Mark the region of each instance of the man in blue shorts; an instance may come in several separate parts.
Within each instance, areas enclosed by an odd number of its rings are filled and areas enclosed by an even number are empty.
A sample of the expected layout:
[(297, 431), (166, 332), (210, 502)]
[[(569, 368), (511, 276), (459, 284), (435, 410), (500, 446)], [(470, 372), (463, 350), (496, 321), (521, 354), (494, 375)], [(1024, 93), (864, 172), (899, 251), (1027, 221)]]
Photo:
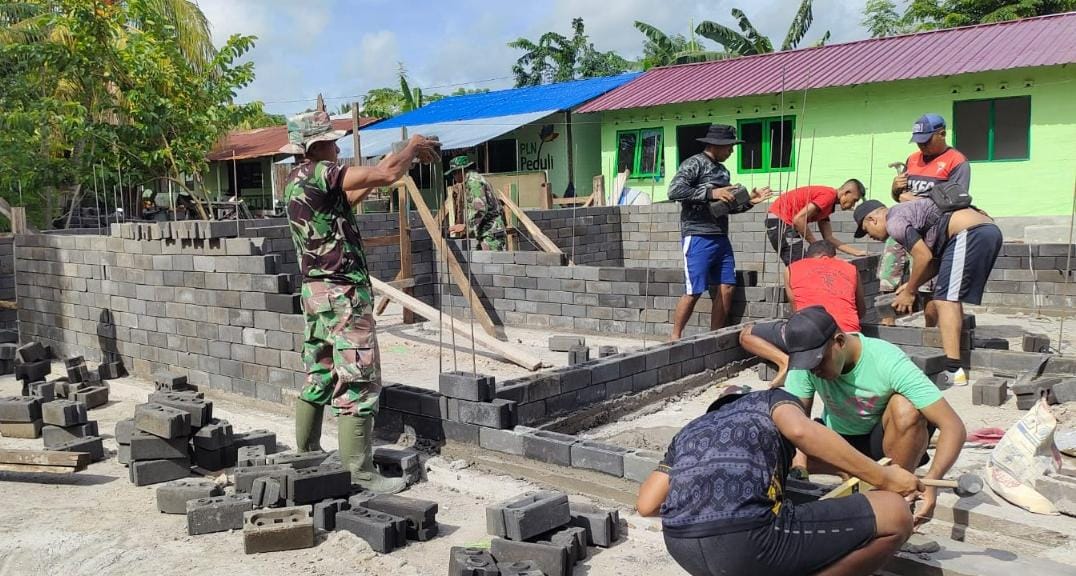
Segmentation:
[(772, 193), (767, 186), (749, 193), (742, 185), (730, 186), (730, 173), (722, 163), (731, 156), (735, 145), (742, 143), (737, 137), (735, 128), (727, 125), (711, 125), (705, 137), (697, 139), (706, 145), (704, 151), (689, 158), (682, 163), (669, 185), (668, 198), (681, 203), (681, 229), (684, 258), (686, 289), (675, 309), (671, 339), (678, 340), (701, 295), (715, 284), (720, 286), (718, 292), (710, 291), (713, 302), (710, 325), (711, 331), (723, 327), (731, 306), (735, 283), (735, 258), (728, 236), (728, 214), (743, 212), (768, 199)]

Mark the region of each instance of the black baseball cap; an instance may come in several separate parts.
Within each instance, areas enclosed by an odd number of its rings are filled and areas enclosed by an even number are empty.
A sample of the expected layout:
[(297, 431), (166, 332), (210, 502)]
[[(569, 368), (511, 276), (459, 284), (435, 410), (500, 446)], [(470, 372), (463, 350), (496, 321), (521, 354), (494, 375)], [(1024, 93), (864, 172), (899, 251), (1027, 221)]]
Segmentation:
[(838, 331), (837, 324), (829, 313), (821, 306), (812, 306), (799, 310), (788, 319), (785, 329), (785, 340), (789, 356), (789, 369), (814, 370), (822, 360), (827, 344)]
[(857, 228), (854, 234), (854, 238), (861, 238), (867, 234), (863, 226), (863, 221), (867, 216), (877, 209), (887, 207), (880, 200), (872, 199), (864, 202), (855, 208), (853, 216), (854, 220), (857, 224)]

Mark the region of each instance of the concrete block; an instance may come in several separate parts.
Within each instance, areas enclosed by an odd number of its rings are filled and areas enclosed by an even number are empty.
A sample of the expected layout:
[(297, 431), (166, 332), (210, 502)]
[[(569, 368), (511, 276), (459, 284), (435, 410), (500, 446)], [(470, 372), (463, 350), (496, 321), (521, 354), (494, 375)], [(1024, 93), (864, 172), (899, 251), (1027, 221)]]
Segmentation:
[(27, 423), (42, 419), (42, 412), (41, 403), (38, 398), (30, 396), (11, 396), (0, 398), (0, 421), (7, 422), (18, 422)]
[(450, 551), (450, 556), (448, 572), (450, 576), (500, 576), (501, 572), (493, 558), (487, 550), (478, 548), (452, 547)]
[(287, 482), (287, 477), (295, 473), (295, 469), (285, 465), (267, 465), (263, 466), (254, 466), (242, 468), (235, 468), (233, 480), (236, 493), (247, 493), (251, 492), (254, 482), (257, 478), (264, 477), (272, 477), (276, 479), (280, 482), (282, 488), (286, 490)]
[(266, 465), (267, 461), (264, 446), (257, 445), (255, 446), (244, 446), (238, 448), (236, 466), (241, 467), (261, 466)]
[(319, 466), (300, 469), (288, 476), (287, 499), (294, 504), (310, 504), (325, 499), (345, 497), (349, 495), (351, 484), (351, 474), (349, 470), (341, 466)]
[(422, 479), (422, 467), (418, 452), (411, 448), (399, 449), (384, 447), (376, 447), (373, 452), (373, 463), (383, 475), (391, 477), (401, 477), (406, 479), (408, 486), (417, 482)]
[(244, 513), (243, 538), (245, 554), (250, 554), (308, 548), (313, 547), (315, 539), (315, 527), (309, 506), (283, 508), (272, 510), (255, 510)]
[(170, 439), (162, 438), (141, 430), (135, 430), (130, 437), (130, 456), (133, 461), (185, 458), (189, 457), (187, 436)]
[(406, 536), (409, 540), (422, 541), (428, 540), (437, 534), (437, 525), (436, 516), (438, 512), (438, 503), (431, 501), (404, 497), (396, 495), (376, 495), (362, 503), (362, 507), (405, 519), (407, 521)]
[(360, 488), (357, 489), (359, 490), (348, 497), (348, 506), (351, 508), (360, 508), (364, 506), (365, 502), (373, 498), (376, 494)]
[(653, 472), (663, 457), (661, 453), (653, 451), (643, 450), (634, 450), (623, 455), (624, 471), (624, 478), (638, 482), (644, 482), (651, 472)]
[(400, 525), (406, 521), (386, 514), (359, 507), (354, 507), (349, 510), (338, 512), (335, 519), (336, 523), (336, 529), (350, 532), (368, 543), (375, 552), (388, 553), (406, 543), (405, 537), (400, 534)]
[(581, 364), (590, 360), (590, 349), (585, 346), (573, 346), (568, 352), (569, 355), (568, 360), (568, 364), (571, 365)]
[(277, 446), (276, 436), (274, 432), (262, 429), (258, 429), (243, 433), (235, 433), (233, 436), (233, 444), (237, 447), (256, 445), (264, 446), (266, 450), (266, 454), (272, 454), (276, 452)]
[(1063, 404), (1069, 402), (1076, 402), (1076, 378), (1067, 378), (1052, 386), (1052, 392), (1058, 403)]
[(135, 425), (138, 429), (163, 438), (170, 438), (185, 437), (190, 435), (190, 413), (181, 410), (152, 403), (136, 405), (135, 412)]
[(577, 468), (590, 469), (621, 478), (624, 473), (624, 455), (630, 452), (627, 449), (604, 443), (588, 441), (579, 441), (571, 446), (571, 466)]
[(127, 372), (122, 362), (116, 361), (118, 362), (111, 362), (103, 363), (98, 366), (98, 375), (101, 380), (107, 380), (118, 379), (127, 376)]
[(479, 402), (459, 401), (459, 420), (463, 422), (491, 428), (501, 429), (512, 428), (515, 424), (515, 412), (516, 402), (499, 398), (489, 402)]
[(238, 494), (211, 497), (192, 500), (187, 503), (188, 535), (196, 535), (242, 529), (244, 521), (244, 514), (253, 509), (253, 503), (249, 494)]
[(526, 427), (517, 426), (513, 429), (497, 429), (482, 427), (478, 430), (480, 434), (479, 443), (482, 448), (515, 455), (523, 455), (523, 435), (520, 429)]
[(169, 459), (138, 461), (130, 461), (129, 472), (130, 481), (137, 486), (142, 486), (175, 480), (190, 476), (190, 462), (188, 458), (179, 459)]
[(987, 377), (979, 379), (972, 384), (972, 401), (973, 405), (1001, 406), (1006, 402), (1008, 383), (1006, 379), (997, 377)]
[(51, 425), (65, 427), (86, 423), (87, 419), (86, 406), (83, 402), (79, 402), (71, 400), (56, 400), (44, 405), (41, 412), (44, 423)]
[(114, 436), (117, 443), (123, 445), (129, 445), (133, 433), (136, 429), (133, 418), (121, 420), (116, 423), (114, 431)]
[(603, 345), (598, 347), (598, 354), (599, 358), (603, 358), (617, 355), (619, 352), (616, 346), (607, 345)]
[(567, 467), (571, 467), (571, 447), (577, 440), (574, 436), (541, 430), (536, 430), (523, 435), (523, 455), (528, 458)]
[(314, 467), (320, 465), (325, 460), (328, 455), (325, 451), (302, 452), (288, 451), (267, 456), (267, 464), (288, 465), (295, 469), (300, 469)]
[(581, 527), (567, 527), (552, 531), (537, 537), (532, 541), (539, 543), (545, 543), (567, 549), (569, 556), (569, 562), (573, 565), (587, 558), (587, 530)]
[(350, 509), (350, 505), (348, 499), (331, 499), (313, 504), (313, 520), (315, 529), (321, 531), (328, 532), (335, 531), (336, 527), (335, 519), (338, 512)]
[(48, 358), (45, 347), (40, 343), (35, 341), (22, 345), (16, 349), (15, 356), (18, 361), (25, 364), (46, 360)]
[(570, 506), (570, 516), (569, 525), (586, 529), (587, 542), (591, 545), (607, 548), (619, 539), (619, 513), (616, 509), (604, 510), (589, 504), (572, 502)]
[(91, 378), (91, 374), (84, 362), (82, 362), (75, 365), (68, 365), (66, 368), (66, 372), (68, 379), (72, 382), (86, 382)]
[(219, 484), (211, 480), (202, 478), (186, 478), (166, 483), (158, 487), (156, 491), (156, 499), (159, 512), (169, 514), (186, 514), (188, 501), (213, 497), (222, 495), (223, 491)]
[(546, 576), (532, 561), (516, 561), (514, 562), (498, 562), (497, 567), (500, 572), (500, 576)]
[(1051, 341), (1049, 335), (1038, 333), (1024, 333), (1022, 341), (1022, 350), (1025, 352), (1031, 352), (1038, 353), (1049, 352)]
[(501, 562), (516, 562), (529, 561), (547, 576), (569, 576), (572, 567), (569, 557), (568, 548), (546, 544), (513, 541), (501, 538), (494, 538), (491, 543), (491, 554)]
[(232, 426), (227, 420), (213, 419), (193, 433), (191, 439), (194, 446), (206, 450), (215, 450), (220, 449), (226, 446), (231, 446), (234, 442), (234, 435)]
[(10, 438), (14, 438), (35, 439), (41, 437), (43, 421), (40, 418), (31, 422), (0, 422), (0, 436)]
[(190, 415), (190, 427), (199, 428), (211, 423), (213, 402), (202, 398), (198, 398), (184, 392), (158, 392), (150, 395), (149, 402), (169, 407), (186, 412)]
[(156, 390), (177, 391), (185, 391), (191, 389), (187, 376), (165, 371), (153, 373)]
[(46, 382), (37, 382), (29, 384), (29, 390), (30, 396), (38, 399), (40, 403), (44, 404), (52, 401), (56, 398), (55, 391), (55, 382), (50, 381)]
[(227, 467), (234, 466), (234, 459), (228, 455), (233, 453), (228, 446), (213, 450), (206, 449), (195, 446), (192, 451), (194, 458), (194, 464), (201, 468), (211, 471), (218, 471)]
[(255, 479), (252, 485), (250, 493), (253, 501), (253, 505), (255, 509), (262, 508), (276, 507), (285, 501), (282, 494), (285, 490), (277, 479), (270, 477), (260, 477)]
[(986, 349), (1009, 350), (1009, 343), (1007, 339), (998, 337), (979, 337), (977, 336), (972, 338), (972, 349), (981, 348)]
[(523, 541), (567, 524), (569, 520), (569, 511), (567, 495), (557, 492), (528, 492), (518, 497), (494, 504), (486, 508), (487, 531), (492, 534), (517, 541)]
[(88, 409), (91, 409), (102, 406), (108, 403), (109, 393), (110, 389), (106, 386), (93, 386), (82, 389), (73, 395), (73, 400), (84, 403)]
[(0, 360), (7, 361), (14, 360), (16, 356), (16, 352), (17, 346), (11, 343), (4, 343), (0, 345)]
[(495, 378), (491, 376), (460, 371), (441, 373), (439, 377), (439, 391), (443, 396), (477, 402), (489, 402), (494, 398), (495, 384)]
[(573, 347), (586, 347), (586, 341), (584, 337), (571, 335), (554, 335), (549, 338), (549, 350), (556, 352), (570, 352)]

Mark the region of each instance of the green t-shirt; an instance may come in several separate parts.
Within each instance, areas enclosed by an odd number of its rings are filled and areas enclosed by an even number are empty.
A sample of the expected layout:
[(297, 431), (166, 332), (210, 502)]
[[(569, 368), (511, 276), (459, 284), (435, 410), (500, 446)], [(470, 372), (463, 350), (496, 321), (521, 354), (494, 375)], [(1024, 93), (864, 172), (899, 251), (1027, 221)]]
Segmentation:
[(918, 409), (924, 408), (943, 398), (940, 390), (907, 356), (900, 348), (886, 341), (855, 334), (862, 343), (861, 356), (853, 370), (833, 380), (824, 380), (805, 370), (790, 370), (786, 378), (785, 387), (788, 392), (800, 398), (812, 398), (817, 391), (824, 404), (823, 419), (826, 425), (837, 433), (845, 435), (867, 435), (880, 420), (892, 395), (899, 394), (905, 397)]

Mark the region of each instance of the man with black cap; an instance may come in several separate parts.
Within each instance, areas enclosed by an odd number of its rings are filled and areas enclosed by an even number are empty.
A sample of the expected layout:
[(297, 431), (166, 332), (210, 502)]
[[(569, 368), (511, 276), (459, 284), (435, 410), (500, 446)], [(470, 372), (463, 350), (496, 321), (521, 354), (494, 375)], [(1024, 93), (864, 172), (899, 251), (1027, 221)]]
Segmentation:
[(679, 300), (674, 313), (672, 339), (678, 340), (699, 298), (713, 284), (721, 285), (718, 293), (711, 292), (713, 300), (710, 327), (715, 330), (723, 326), (732, 304), (733, 290), (735, 286), (735, 260), (732, 247), (728, 237), (728, 214), (743, 212), (768, 199), (772, 193), (768, 187), (756, 189), (750, 193), (741, 185), (730, 185), (730, 173), (722, 163), (731, 156), (735, 145), (742, 143), (737, 137), (735, 128), (727, 125), (711, 125), (705, 137), (697, 139), (706, 145), (704, 151), (689, 158), (682, 163), (669, 185), (668, 198), (681, 203), (681, 230), (686, 282), (685, 295)]
[[(662, 516), (664, 538), (670, 554), (691, 576), (738, 574), (795, 575), (869, 575), (881, 567), (909, 537), (914, 526), (907, 502), (924, 489), (916, 476), (897, 466), (882, 466), (861, 454), (831, 430), (812, 420), (797, 399), (780, 388), (750, 393), (731, 387), (700, 416), (685, 426), (673, 439), (660, 465), (641, 486), (636, 506), (642, 516)], [(874, 491), (796, 505), (784, 497), (784, 484), (796, 449), (877, 486)]]
[[(795, 312), (788, 320), (781, 333), (783, 348), (787, 353), (789, 370), (784, 389), (801, 400), (807, 413), (811, 413), (814, 396), (818, 394), (824, 404), (823, 423), (860, 451), (874, 460), (889, 456), (893, 463), (909, 471), (931, 462), (925, 478), (940, 480), (957, 460), (966, 437), (965, 425), (932, 381), (896, 346), (886, 341), (841, 331), (832, 317), (819, 305)], [(915, 512), (916, 522), (923, 522), (931, 517), (936, 500), (936, 489), (928, 488)], [(935, 430), (940, 433), (933, 460), (926, 455), (929, 440)], [(833, 473), (826, 464), (808, 461), (807, 467), (810, 472)]]
[[(898, 288), (892, 307), (899, 313), (911, 311), (918, 289), (934, 277), (933, 304), (947, 362), (944, 378), (949, 385), (962, 386), (969, 382), (960, 361), (960, 337), (963, 320), (963, 303), (977, 305), (981, 303), (983, 292), (1003, 243), (1002, 233), (989, 216), (974, 207), (945, 211), (931, 198), (921, 198), (908, 202), (902, 202), (888, 208), (878, 200), (869, 200), (855, 209), (854, 218), (857, 224), (856, 239), (867, 235), (878, 241), (893, 240), (912, 256), (912, 268), (907, 283)], [(967, 192), (955, 184), (943, 183), (938, 188), (956, 195)]]

